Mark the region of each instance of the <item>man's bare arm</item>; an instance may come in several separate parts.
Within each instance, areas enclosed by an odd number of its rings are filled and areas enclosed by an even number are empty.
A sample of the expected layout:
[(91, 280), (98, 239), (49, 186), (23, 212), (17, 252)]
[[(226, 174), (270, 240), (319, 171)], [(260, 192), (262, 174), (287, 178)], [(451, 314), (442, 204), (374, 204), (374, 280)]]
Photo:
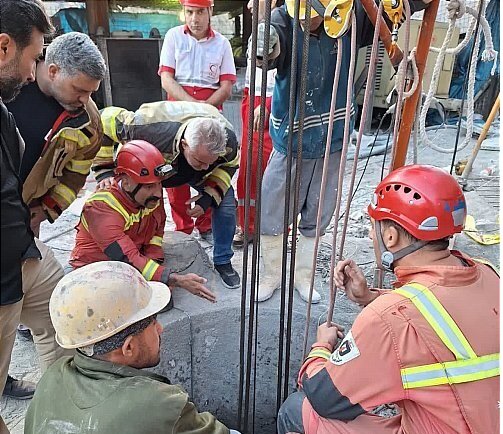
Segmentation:
[(229, 80), (224, 80), (220, 82), (220, 88), (214, 92), (205, 102), (214, 106), (217, 107), (221, 106), (230, 96), (232, 91), (232, 87), (233, 83)]

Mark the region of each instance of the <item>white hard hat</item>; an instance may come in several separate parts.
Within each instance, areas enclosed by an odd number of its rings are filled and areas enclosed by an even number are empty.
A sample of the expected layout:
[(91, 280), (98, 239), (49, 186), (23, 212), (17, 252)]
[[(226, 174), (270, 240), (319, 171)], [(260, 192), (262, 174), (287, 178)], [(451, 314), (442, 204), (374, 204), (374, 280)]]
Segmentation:
[(59, 345), (64, 348), (75, 348), (84, 347), (106, 339), (133, 324), (141, 320), (157, 313), (169, 303), (171, 296), (170, 290), (164, 283), (156, 282), (147, 282), (140, 272), (133, 267), (123, 262), (113, 261), (103, 261), (90, 264), (72, 271), (60, 280), (53, 291), (49, 304), (50, 316), (56, 332), (56, 339)]

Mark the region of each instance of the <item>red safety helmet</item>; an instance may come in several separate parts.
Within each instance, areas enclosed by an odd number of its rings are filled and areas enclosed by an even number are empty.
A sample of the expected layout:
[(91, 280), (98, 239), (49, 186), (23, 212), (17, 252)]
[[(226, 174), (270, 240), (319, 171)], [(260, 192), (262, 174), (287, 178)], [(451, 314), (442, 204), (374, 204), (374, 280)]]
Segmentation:
[(429, 241), (438, 240), (446, 238), (462, 231), (467, 212), (464, 194), (454, 177), (436, 167), (424, 165), (410, 165), (398, 169), (389, 174), (377, 187), (374, 193), (372, 201), (368, 208), (368, 214), (377, 221), (388, 219), (397, 223), (418, 240)]
[(208, 8), (213, 7), (213, 0), (179, 0), (181, 5), (184, 6), (200, 8)]
[(119, 151), (116, 160), (115, 174), (128, 174), (137, 184), (152, 184), (160, 182), (165, 178), (171, 169), (171, 165), (167, 165), (161, 152), (155, 146), (144, 140), (132, 140), (123, 145)]

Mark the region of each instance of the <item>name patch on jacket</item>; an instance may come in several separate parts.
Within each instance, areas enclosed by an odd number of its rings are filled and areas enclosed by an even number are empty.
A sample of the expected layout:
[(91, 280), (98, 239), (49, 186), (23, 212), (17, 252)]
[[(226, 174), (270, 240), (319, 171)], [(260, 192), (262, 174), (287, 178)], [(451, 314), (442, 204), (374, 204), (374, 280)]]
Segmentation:
[(360, 355), (360, 352), (352, 335), (352, 331), (350, 330), (336, 350), (332, 353), (330, 357), (330, 361), (336, 365), (341, 365), (346, 363), (354, 359)]

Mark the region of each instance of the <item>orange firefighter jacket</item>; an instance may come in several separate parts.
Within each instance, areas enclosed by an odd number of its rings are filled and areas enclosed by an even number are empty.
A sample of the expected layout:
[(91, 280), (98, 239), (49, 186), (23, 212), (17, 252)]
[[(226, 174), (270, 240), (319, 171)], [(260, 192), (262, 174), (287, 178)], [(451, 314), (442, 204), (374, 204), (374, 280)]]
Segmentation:
[(64, 111), (56, 121), (46, 138), (46, 143), (41, 156), (30, 172), (23, 185), (23, 199), (30, 207), (34, 204), (40, 204), (46, 212), (49, 221), (53, 222), (76, 198), (78, 193), (83, 186), (90, 171), (93, 160), (100, 149), (103, 131), (100, 116), (95, 104), (90, 98), (84, 109), (76, 115), (72, 115)]
[(164, 259), (162, 244), (166, 215), (162, 201), (155, 209), (140, 208), (123, 192), (119, 185), (115, 185), (108, 190), (95, 192), (85, 203), (77, 229), (76, 242), (69, 261), (74, 269), (94, 262), (112, 260), (126, 262), (138, 269), (146, 279), (167, 283), (170, 273), (169, 269), (161, 264)]
[[(358, 419), (377, 420), (382, 418), (360, 416), (378, 406), (387, 403), (397, 403), (402, 415), (393, 419), (386, 430), (377, 427), (372, 432), (419, 434), (440, 434), (499, 433), (499, 277), (490, 267), (476, 262), (458, 252), (452, 251), (454, 255), (462, 259), (466, 266), (424, 266), (396, 267), (395, 272), (397, 279), (395, 286), (401, 290), (385, 292), (361, 311), (349, 333), (334, 352), (327, 343), (315, 343), (299, 374), (299, 382), (307, 396), (303, 406), (303, 421), (306, 434), (357, 433), (361, 430), (351, 430), (353, 420), (356, 428)], [(477, 356), (488, 356), (496, 366), (491, 377), (455, 384), (433, 384), (435, 380), (413, 383), (411, 372), (423, 370), (425, 365), (431, 365), (444, 375), (450, 362), (456, 362), (457, 357), (444, 343), (412, 300), (399, 293), (415, 281), (430, 291), (448, 313)]]

